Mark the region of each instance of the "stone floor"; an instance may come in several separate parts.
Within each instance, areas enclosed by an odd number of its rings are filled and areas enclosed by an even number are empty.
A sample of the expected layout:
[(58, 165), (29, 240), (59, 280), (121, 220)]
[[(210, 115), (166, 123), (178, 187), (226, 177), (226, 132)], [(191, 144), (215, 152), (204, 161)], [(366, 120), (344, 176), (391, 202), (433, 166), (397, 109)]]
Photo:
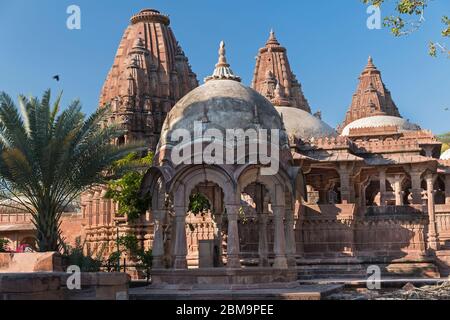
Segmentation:
[(186, 285), (153, 285), (146, 287), (136, 288), (130, 289), (129, 296), (130, 300), (321, 300), (342, 290), (344, 286), (337, 284), (315, 285), (301, 285), (297, 282), (292, 283), (275, 283), (263, 285)]

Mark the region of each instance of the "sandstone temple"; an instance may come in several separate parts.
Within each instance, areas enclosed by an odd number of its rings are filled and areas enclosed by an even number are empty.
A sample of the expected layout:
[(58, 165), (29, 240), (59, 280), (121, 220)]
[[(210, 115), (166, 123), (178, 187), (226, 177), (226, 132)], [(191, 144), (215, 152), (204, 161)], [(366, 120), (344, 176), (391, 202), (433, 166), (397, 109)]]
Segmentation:
[[(93, 251), (106, 246), (105, 256), (115, 250), (117, 235), (133, 233), (144, 246), (153, 249), (155, 278), (167, 282), (184, 281), (190, 269), (198, 277), (203, 276), (202, 269), (209, 270), (209, 276), (221, 277), (212, 270), (229, 270), (228, 276), (244, 275), (261, 281), (292, 280), (298, 277), (313, 278), (365, 275), (368, 265), (378, 265), (385, 274), (431, 277), (446, 276), (450, 274), (450, 157), (441, 156), (441, 144), (432, 133), (401, 117), (401, 106), (397, 106), (372, 58), (362, 68), (357, 87), (343, 121), (336, 129), (323, 122), (320, 110), (315, 113), (290, 65), (287, 50), (278, 40), (273, 30), (258, 53), (251, 86), (244, 85), (227, 60), (225, 43), (220, 44), (218, 63), (204, 83), (200, 84), (170, 26), (169, 17), (153, 9), (146, 9), (133, 16), (123, 36), (113, 64), (100, 95), (100, 108), (109, 103), (113, 110), (109, 122), (121, 124), (127, 133), (115, 142), (123, 145), (134, 140), (144, 140), (155, 155), (154, 163), (145, 176), (142, 193), (151, 195), (152, 202), (146, 214), (133, 223), (117, 215), (118, 205), (104, 198), (106, 187), (98, 186), (83, 194), (78, 204), (63, 215), (62, 230), (67, 242), (81, 236)], [(212, 129), (224, 133), (228, 129), (265, 129), (281, 131), (278, 148), (280, 163), (279, 173), (269, 176), (261, 174), (264, 164), (178, 164), (171, 161), (174, 148), (172, 134), (181, 128), (194, 133), (193, 122), (201, 122), (203, 130)], [(28, 215), (3, 209), (0, 213), (0, 238), (9, 238), (12, 248), (24, 243), (33, 244), (34, 228)], [(201, 193), (210, 203), (210, 211), (202, 216), (189, 213), (190, 196)], [(239, 156), (249, 156), (250, 148), (248, 144)], [(168, 278), (166, 270), (178, 271)]]

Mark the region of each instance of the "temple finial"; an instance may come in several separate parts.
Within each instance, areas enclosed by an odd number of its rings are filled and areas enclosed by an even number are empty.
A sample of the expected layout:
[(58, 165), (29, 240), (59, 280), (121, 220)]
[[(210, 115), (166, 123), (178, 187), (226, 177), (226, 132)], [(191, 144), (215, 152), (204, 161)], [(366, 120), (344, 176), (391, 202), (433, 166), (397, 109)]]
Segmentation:
[(266, 46), (280, 46), (280, 44), (277, 39), (274, 31), (273, 28), (272, 28), (270, 32), (270, 35), (268, 40), (266, 44)]
[(368, 62), (366, 67), (365, 70), (365, 71), (370, 70), (377, 70), (376, 66), (374, 65), (372, 56), (369, 56), (368, 58)]
[(219, 51), (219, 57), (218, 62), (215, 67), (215, 69), (213, 75), (206, 78), (205, 77), (205, 82), (212, 80), (232, 80), (240, 82), (241, 78), (235, 75), (231, 69), (230, 66), (227, 61), (226, 56), (226, 52), (225, 45), (224, 41), (221, 41)]

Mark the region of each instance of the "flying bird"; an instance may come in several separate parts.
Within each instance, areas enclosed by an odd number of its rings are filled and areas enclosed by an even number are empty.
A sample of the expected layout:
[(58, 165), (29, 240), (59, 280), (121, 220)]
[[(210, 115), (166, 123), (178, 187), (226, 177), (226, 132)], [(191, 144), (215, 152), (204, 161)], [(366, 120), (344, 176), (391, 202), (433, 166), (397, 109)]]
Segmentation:
[(448, 108), (444, 108), (444, 111), (449, 111), (450, 109), (450, 108), (446, 107)]
[(60, 81), (60, 76), (58, 75), (56, 75), (52, 78), (58, 82)]

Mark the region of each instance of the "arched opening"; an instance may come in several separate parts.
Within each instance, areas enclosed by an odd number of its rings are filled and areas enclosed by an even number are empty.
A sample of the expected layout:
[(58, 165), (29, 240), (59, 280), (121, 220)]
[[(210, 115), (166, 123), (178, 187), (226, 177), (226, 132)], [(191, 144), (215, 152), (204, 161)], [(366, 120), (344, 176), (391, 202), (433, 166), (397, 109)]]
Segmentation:
[(239, 232), (241, 240), (241, 244), (240, 248), (242, 257), (244, 261), (243, 264), (247, 266), (269, 266), (269, 259), (273, 252), (273, 215), (271, 207), (269, 192), (264, 184), (256, 182), (246, 186), (241, 194), (241, 207), (239, 221)]
[(193, 188), (189, 197), (188, 211), (186, 219), (186, 225), (188, 253), (187, 259), (188, 263), (191, 267), (208, 268), (215, 268), (223, 266), (222, 252), (225, 248), (223, 241), (225, 233), (223, 226), (224, 212), (224, 194), (221, 188), (216, 183), (210, 182), (202, 182)]

